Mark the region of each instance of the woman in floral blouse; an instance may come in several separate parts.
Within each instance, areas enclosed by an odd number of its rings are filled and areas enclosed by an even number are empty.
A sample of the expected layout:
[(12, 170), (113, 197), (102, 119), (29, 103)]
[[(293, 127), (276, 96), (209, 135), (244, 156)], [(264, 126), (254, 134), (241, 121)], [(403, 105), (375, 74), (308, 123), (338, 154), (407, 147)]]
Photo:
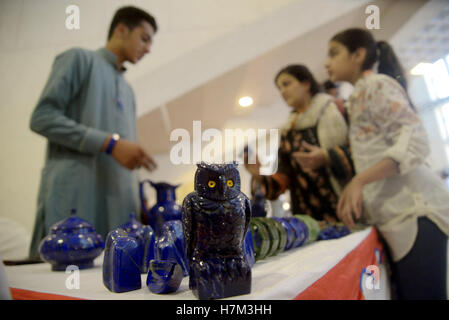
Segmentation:
[(348, 151), (348, 129), (344, 119), (333, 101), (333, 97), (327, 94), (319, 92), (319, 86), (308, 69), (302, 65), (291, 65), (282, 69), (275, 78), (275, 82), (285, 102), (293, 109), (286, 123), (281, 129), (281, 139), (278, 154), (278, 170), (274, 175), (268, 176), (259, 175), (259, 165), (245, 162), (245, 166), (253, 177), (253, 186), (258, 183), (264, 191), (266, 199), (272, 200), (276, 199), (289, 188), (290, 192), (293, 214), (304, 214), (309, 215), (318, 220), (325, 220), (329, 222), (337, 222), (336, 211), (339, 193), (347, 180), (352, 176), (353, 169)]
[[(349, 29), (335, 35), (330, 41), (326, 66), (332, 81), (350, 81), (354, 86), (354, 90), (346, 105), (350, 121), (349, 137), (356, 174), (344, 190), (338, 204), (338, 215), (348, 227), (354, 226), (354, 219), (361, 218), (363, 201), (363, 212), (378, 228), (388, 245), (393, 261), (393, 282), (397, 288), (398, 299), (446, 299), (446, 282), (447, 262), (446, 249), (449, 232), (449, 193), (439, 177), (426, 165), (425, 160), (430, 152), (426, 133), (418, 114), (413, 110), (405, 90), (406, 82), (398, 62), (390, 46), (385, 42), (376, 42), (368, 31), (361, 29)], [(378, 74), (370, 71), (378, 61)]]

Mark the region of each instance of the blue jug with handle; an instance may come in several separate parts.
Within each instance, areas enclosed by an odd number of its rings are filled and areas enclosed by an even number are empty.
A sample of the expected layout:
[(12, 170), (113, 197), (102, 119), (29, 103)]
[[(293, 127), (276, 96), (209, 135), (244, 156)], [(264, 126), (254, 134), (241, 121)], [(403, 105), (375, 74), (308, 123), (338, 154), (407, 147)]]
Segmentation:
[[(175, 220), (182, 220), (181, 206), (176, 203), (175, 189), (181, 185), (173, 185), (163, 182), (155, 183), (148, 179), (140, 182), (140, 197), (143, 214), (143, 222), (150, 225), (153, 229), (157, 238), (161, 235), (163, 226), (166, 221)], [(149, 210), (147, 209), (146, 198), (144, 192), (144, 183), (149, 183), (152, 187), (156, 189), (157, 197), (157, 203)]]

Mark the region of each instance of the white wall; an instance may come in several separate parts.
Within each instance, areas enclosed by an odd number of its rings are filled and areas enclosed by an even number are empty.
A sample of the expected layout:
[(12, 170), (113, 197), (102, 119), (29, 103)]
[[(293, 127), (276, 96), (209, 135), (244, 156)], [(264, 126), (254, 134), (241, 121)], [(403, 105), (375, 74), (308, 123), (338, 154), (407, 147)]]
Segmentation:
[[(408, 91), (411, 99), (419, 111), (422, 120), (428, 134), (431, 150), (431, 154), (429, 158), (429, 163), (434, 171), (438, 172), (448, 167), (449, 163), (443, 147), (443, 142), (440, 135), (437, 121), (434, 112), (428, 107), (431, 102), (426, 86), (425, 82), (422, 76), (413, 76), (407, 73), (408, 87)], [(401, 48), (408, 45), (411, 38), (419, 32), (424, 26), (447, 6), (447, 1), (434, 0), (430, 0), (418, 11), (414, 14), (412, 18), (394, 35), (390, 41), (396, 51), (401, 59)], [(406, 72), (409, 72), (411, 68), (416, 65), (405, 64)]]
[(441, 136), (439, 127), (434, 109), (428, 106), (432, 104), (427, 88), (426, 84), (422, 76), (412, 76), (410, 75), (408, 79), (410, 97), (418, 110), (428, 135), (431, 150), (431, 154), (429, 157), (429, 163), (434, 172), (439, 172), (445, 169), (449, 166), (449, 160), (447, 157), (444, 146), (444, 142)]
[(449, 164), (445, 150), (444, 146), (444, 142), (441, 138), (437, 121), (433, 110), (429, 110), (420, 113), (422, 120), (427, 132), (429, 140), (431, 151), (429, 158), (429, 163), (433, 171), (438, 173), (448, 168)]

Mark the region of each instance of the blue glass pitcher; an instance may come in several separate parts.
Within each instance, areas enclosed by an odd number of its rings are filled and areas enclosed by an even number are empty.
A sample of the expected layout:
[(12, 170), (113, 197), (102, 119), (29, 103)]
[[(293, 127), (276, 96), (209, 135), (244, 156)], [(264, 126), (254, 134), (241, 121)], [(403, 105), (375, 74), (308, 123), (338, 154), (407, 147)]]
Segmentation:
[[(165, 222), (171, 220), (182, 220), (181, 206), (176, 203), (175, 189), (181, 185), (172, 185), (163, 182), (159, 183), (154, 183), (150, 180), (145, 180), (140, 182), (140, 196), (141, 204), (144, 216), (142, 220), (153, 228), (153, 229), (157, 238), (162, 234), (162, 228)], [(146, 204), (146, 200), (144, 192), (144, 183), (149, 183), (152, 187), (156, 189), (157, 197), (157, 203), (148, 212)]]

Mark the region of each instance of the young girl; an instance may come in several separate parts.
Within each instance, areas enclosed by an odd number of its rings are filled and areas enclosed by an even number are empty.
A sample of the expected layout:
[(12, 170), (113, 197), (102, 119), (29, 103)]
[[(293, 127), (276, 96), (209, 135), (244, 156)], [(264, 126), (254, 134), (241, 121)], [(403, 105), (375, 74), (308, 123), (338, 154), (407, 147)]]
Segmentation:
[[(384, 42), (376, 42), (370, 33), (362, 29), (349, 29), (335, 35), (330, 41), (326, 66), (332, 81), (350, 81), (354, 86), (354, 90), (346, 105), (350, 120), (349, 138), (356, 174), (344, 190), (338, 203), (337, 214), (347, 226), (354, 226), (354, 218), (361, 218), (363, 198), (364, 212), (378, 228), (388, 245), (393, 261), (393, 282), (396, 286), (399, 299), (446, 299), (447, 243), (449, 232), (449, 193), (439, 177), (424, 163), (430, 152), (426, 133), (418, 115), (412, 108), (405, 90), (406, 83), (399, 64), (390, 46)], [(370, 71), (377, 61), (379, 74)]]
[(281, 131), (281, 138), (278, 155), (278, 171), (272, 176), (260, 176), (258, 164), (249, 164), (245, 160), (245, 166), (253, 176), (253, 188), (257, 183), (263, 187), (266, 199), (273, 200), (277, 198), (289, 188), (291, 197), (292, 209), (293, 214), (304, 214), (309, 215), (318, 220), (325, 221), (332, 223), (337, 221), (336, 214), (338, 199), (342, 186), (347, 183), (353, 172), (347, 139), (348, 129), (344, 119), (334, 103), (332, 96), (320, 92), (319, 86), (309, 69), (302, 65), (289, 65), (278, 72), (275, 78), (275, 83), (286, 103), (293, 109)]

